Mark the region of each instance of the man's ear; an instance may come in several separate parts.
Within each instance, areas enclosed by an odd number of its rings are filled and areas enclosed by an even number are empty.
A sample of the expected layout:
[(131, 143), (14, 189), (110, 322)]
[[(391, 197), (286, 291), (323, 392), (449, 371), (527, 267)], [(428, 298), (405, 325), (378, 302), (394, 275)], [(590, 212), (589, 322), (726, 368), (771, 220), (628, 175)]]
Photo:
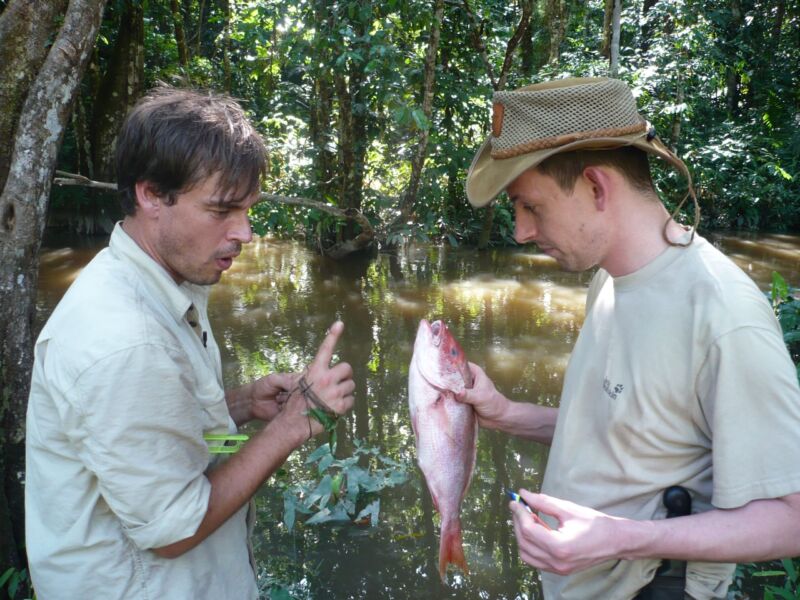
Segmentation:
[(584, 169), (582, 174), (591, 190), (596, 210), (603, 211), (608, 208), (610, 198), (614, 183), (612, 176), (608, 169), (601, 166), (589, 166)]
[(156, 186), (151, 182), (145, 180), (143, 181), (138, 181), (135, 185), (137, 212), (141, 211), (142, 214), (149, 217), (157, 217), (162, 203), (162, 199)]

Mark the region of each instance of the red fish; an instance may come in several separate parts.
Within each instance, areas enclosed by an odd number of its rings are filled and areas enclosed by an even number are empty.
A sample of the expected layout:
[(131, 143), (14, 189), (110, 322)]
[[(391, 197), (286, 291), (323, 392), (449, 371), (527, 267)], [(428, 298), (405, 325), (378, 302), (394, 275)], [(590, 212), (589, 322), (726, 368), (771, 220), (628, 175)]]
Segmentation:
[(476, 445), (478, 430), (476, 414), (471, 406), (457, 402), (453, 395), (473, 386), (473, 377), (462, 349), (442, 321), (429, 322), (423, 319), (419, 326), (409, 370), (409, 403), (412, 425), (415, 435), (418, 460), (436, 509), (441, 515), (441, 534), (439, 556), (439, 572), (444, 582), (448, 564), (454, 564), (468, 573), (462, 545), (460, 506), (471, 480), (476, 460)]

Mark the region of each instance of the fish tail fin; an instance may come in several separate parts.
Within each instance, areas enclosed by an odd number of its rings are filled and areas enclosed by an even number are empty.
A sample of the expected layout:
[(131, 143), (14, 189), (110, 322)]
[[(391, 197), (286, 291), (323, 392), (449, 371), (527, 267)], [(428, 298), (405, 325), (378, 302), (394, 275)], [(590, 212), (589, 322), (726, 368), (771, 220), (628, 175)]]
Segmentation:
[(464, 554), (462, 542), (462, 534), (460, 520), (457, 519), (448, 523), (442, 524), (441, 534), (439, 560), (439, 571), (443, 582), (446, 582), (446, 575), (448, 564), (454, 564), (466, 574), (470, 574), (469, 573)]

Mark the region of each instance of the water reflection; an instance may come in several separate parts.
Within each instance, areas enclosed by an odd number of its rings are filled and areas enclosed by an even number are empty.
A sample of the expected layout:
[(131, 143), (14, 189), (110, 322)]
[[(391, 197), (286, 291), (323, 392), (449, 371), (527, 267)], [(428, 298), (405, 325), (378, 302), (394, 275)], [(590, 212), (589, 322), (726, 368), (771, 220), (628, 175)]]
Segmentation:
[[(212, 292), (210, 315), (222, 353), (225, 384), (234, 386), (272, 369), (299, 370), (311, 360), (329, 325), (338, 317), (347, 324), (337, 355), (353, 365), (357, 384), (355, 409), (340, 431), (340, 454), (350, 454), (352, 439), (361, 438), (392, 458), (410, 464), (411, 481), (382, 495), (380, 526), (370, 529), (352, 526), (297, 527), (289, 534), (282, 523), (282, 499), (277, 483), (269, 481), (258, 494), (260, 520), (255, 536), (257, 555), (267, 577), (291, 585), (295, 596), (313, 598), (540, 598), (538, 574), (519, 562), (503, 490), (507, 487), (539, 487), (548, 452), (543, 447), (491, 432), (480, 432), (476, 473), (462, 509), (464, 546), (471, 573), (465, 577), (451, 570), (449, 586), (438, 578), (438, 518), (417, 468), (406, 398), (408, 366), (419, 318), (445, 318), (470, 359), (484, 366), (501, 391), (512, 397), (557, 406), (563, 371), (582, 322), (585, 293), (592, 273), (563, 274), (553, 260), (529, 248), (482, 251), (416, 245), (398, 254), (340, 264), (318, 256), (294, 242), (263, 239), (250, 244)], [(716, 235), (711, 238), (766, 290), (773, 270), (779, 270), (791, 284), (800, 284), (800, 238), (793, 236), (747, 236)], [(38, 306), (40, 324), (77, 273), (97, 249), (73, 246), (43, 251)], [(298, 452), (287, 461), (289, 476), (308, 473), (303, 463), (307, 452)]]

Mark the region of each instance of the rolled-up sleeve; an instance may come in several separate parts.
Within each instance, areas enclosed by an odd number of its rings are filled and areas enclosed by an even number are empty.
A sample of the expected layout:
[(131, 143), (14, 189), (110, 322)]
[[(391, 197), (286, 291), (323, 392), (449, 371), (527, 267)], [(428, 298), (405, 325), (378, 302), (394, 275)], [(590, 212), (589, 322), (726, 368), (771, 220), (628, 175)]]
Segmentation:
[(210, 484), (205, 475), (209, 459), (208, 449), (203, 439), (203, 426), (193, 390), (192, 367), (181, 352), (161, 345), (144, 344), (107, 356), (84, 371), (66, 396), (75, 418), (67, 420), (73, 424), (67, 433), (77, 448), (80, 459), (97, 478), (100, 493), (110, 509), (120, 520), (127, 536), (138, 547), (144, 549), (164, 546), (189, 537), (195, 533), (206, 513), (210, 492)]

